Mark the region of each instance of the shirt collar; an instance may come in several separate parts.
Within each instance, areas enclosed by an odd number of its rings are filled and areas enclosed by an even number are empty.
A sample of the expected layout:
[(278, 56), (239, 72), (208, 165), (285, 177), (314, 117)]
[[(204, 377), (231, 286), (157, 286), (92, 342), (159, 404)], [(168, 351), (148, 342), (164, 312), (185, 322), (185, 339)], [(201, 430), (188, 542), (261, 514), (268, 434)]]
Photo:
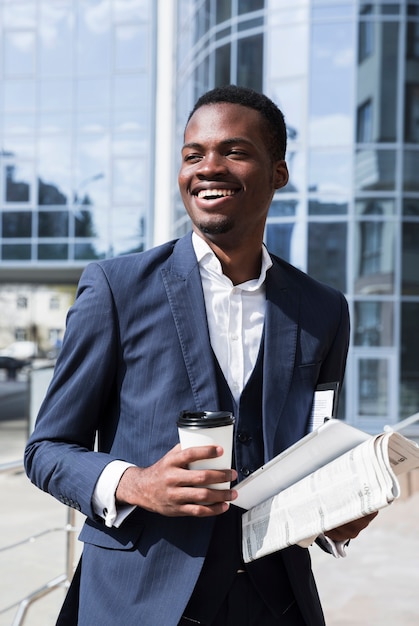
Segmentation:
[[(220, 261), (207, 243), (193, 231), (192, 236), (192, 242), (197, 259), (201, 269), (211, 270), (221, 276), (224, 276)], [(258, 289), (265, 281), (267, 271), (269, 270), (273, 263), (265, 245), (262, 245), (262, 257), (261, 270), (259, 278), (250, 280), (240, 285), (242, 286), (246, 285), (252, 289)]]

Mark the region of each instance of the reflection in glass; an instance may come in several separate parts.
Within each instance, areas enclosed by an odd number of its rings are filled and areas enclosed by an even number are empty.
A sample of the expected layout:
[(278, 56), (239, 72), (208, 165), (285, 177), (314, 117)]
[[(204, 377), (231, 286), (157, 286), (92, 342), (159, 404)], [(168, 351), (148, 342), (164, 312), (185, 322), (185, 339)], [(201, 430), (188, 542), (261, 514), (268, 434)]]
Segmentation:
[(75, 236), (79, 238), (84, 237), (96, 237), (96, 232), (94, 222), (93, 213), (85, 209), (80, 209), (74, 214), (75, 226)]
[(402, 295), (419, 295), (419, 222), (406, 222), (403, 223), (402, 248)]
[(355, 255), (356, 270), (355, 275), (355, 293), (372, 294), (389, 294), (394, 292), (394, 244), (395, 228), (394, 223), (379, 220), (369, 221), (360, 221), (357, 226), (358, 232), (355, 239), (357, 247)]
[[(360, 17), (358, 35), (358, 63), (361, 64), (362, 62), (373, 54), (374, 46), (374, 22), (368, 18), (373, 13), (372, 4), (364, 3), (360, 10)], [(367, 19), (361, 19), (366, 17)]]
[(75, 38), (74, 35), (74, 21), (72, 13), (73, 5), (72, 1), (66, 0), (63, 2), (51, 2), (51, 0), (44, 0), (40, 3), (39, 12), (39, 41), (38, 48), (40, 73), (44, 76), (62, 76), (71, 74), (73, 67), (73, 58)]
[(61, 205), (66, 204), (67, 200), (67, 196), (63, 194), (57, 186), (53, 184), (46, 183), (40, 179), (38, 181), (38, 205)]
[(403, 202), (403, 214), (406, 215), (415, 216), (419, 216), (419, 199), (411, 198), (406, 198)]
[(405, 191), (419, 191), (419, 150), (407, 150), (407, 148), (404, 152), (403, 181), (403, 186)]
[(263, 9), (264, 7), (265, 0), (238, 0), (238, 15), (243, 14), (252, 11)]
[(340, 151), (310, 150), (309, 157), (309, 164), (308, 181), (309, 191), (323, 192), (330, 193), (347, 193), (350, 187), (351, 179), (351, 156), (349, 151)]
[(386, 416), (388, 412), (388, 363), (386, 359), (359, 359), (358, 384), (359, 393), (358, 404), (358, 413), (362, 416)]
[(3, 114), (3, 129), (5, 134), (16, 134), (21, 135), (35, 133), (35, 113), (27, 112), (29, 113), (7, 113)]
[(63, 261), (68, 259), (68, 244), (64, 243), (55, 243), (53, 244), (38, 244), (38, 259), (41, 260), (63, 260)]
[(149, 47), (148, 38), (148, 26), (139, 24), (125, 24), (116, 26), (115, 31), (115, 57), (114, 59), (115, 71), (128, 71), (138, 69), (146, 68), (148, 61), (148, 51)]
[(114, 255), (121, 255), (144, 250), (145, 244), (146, 222), (145, 216), (141, 213), (137, 207), (130, 207), (122, 207), (113, 213), (112, 236), (112, 250)]
[(396, 152), (393, 150), (378, 150), (357, 150), (355, 157), (355, 184), (357, 190), (393, 190), (395, 186), (396, 160)]
[(131, 159), (127, 158), (114, 159), (113, 172), (113, 201), (117, 204), (142, 204), (144, 200), (145, 179), (146, 173), (146, 165), (142, 159), (136, 158)]
[(79, 12), (78, 28), (77, 63), (77, 70), (80, 75), (89, 75), (108, 74), (111, 67), (111, 31), (110, 27), (111, 9), (109, 0), (103, 0), (99, 3), (80, 3)]
[(56, 109), (61, 111), (71, 109), (72, 102), (73, 84), (72, 80), (60, 79), (53, 80), (43, 80), (39, 82), (40, 102), (40, 108), (43, 110), (52, 110)]
[(26, 111), (35, 109), (36, 97), (35, 80), (3, 80), (2, 83), (4, 110), (7, 111), (12, 111), (15, 113), (21, 111)]
[(354, 343), (358, 346), (392, 346), (394, 342), (393, 335), (393, 302), (365, 301), (356, 301), (355, 306), (354, 326), (355, 336)]
[(352, 88), (354, 65), (354, 44), (353, 23), (349, 22), (334, 22), (319, 24), (313, 23), (310, 60), (311, 64), (310, 79), (310, 111), (312, 116), (352, 116)]
[(237, 50), (237, 84), (251, 88), (257, 91), (263, 91), (263, 74), (260, 70), (263, 65), (263, 34), (245, 38), (239, 40)]
[(405, 126), (405, 141), (411, 143), (419, 143), (419, 74), (416, 83), (406, 84), (405, 109), (405, 114), (404, 118)]
[(298, 201), (293, 199), (285, 200), (280, 200), (274, 199), (271, 204), (269, 211), (269, 218), (274, 217), (284, 217), (295, 216), (296, 212), (296, 208)]
[(99, 258), (103, 258), (103, 255), (101, 256), (96, 252), (94, 244), (90, 242), (85, 242), (81, 243), (75, 243), (74, 248), (74, 260), (94, 260)]
[(3, 35), (3, 67), (5, 75), (9, 77), (30, 76), (34, 75), (35, 65), (35, 44), (36, 46), (35, 33), (33, 30), (6, 30)]
[(266, 244), (270, 252), (280, 257), (286, 261), (291, 263), (291, 243), (293, 231), (295, 224), (291, 223), (275, 224), (277, 223), (268, 223), (266, 229)]
[(357, 215), (366, 215), (389, 216), (395, 214), (395, 203), (394, 199), (382, 198), (369, 198), (367, 199), (357, 199), (355, 202), (355, 211)]
[(216, 0), (215, 11), (215, 19), (217, 25), (231, 18), (231, 0)]
[(309, 199), (309, 215), (342, 215), (347, 214), (348, 210), (348, 202), (342, 200), (331, 198), (323, 197), (319, 199)]
[(32, 234), (32, 213), (29, 211), (5, 211), (2, 215), (2, 236), (5, 238), (30, 238)]
[(67, 211), (39, 211), (38, 216), (38, 237), (68, 237), (68, 232), (69, 217)]
[(368, 100), (358, 107), (357, 118), (357, 143), (370, 143), (373, 139), (373, 123), (372, 117), (373, 111), (372, 102), (370, 98)]
[(110, 78), (88, 78), (78, 80), (76, 88), (77, 98), (77, 108), (82, 109), (97, 109), (99, 105), (102, 110), (108, 108), (110, 104)]
[(227, 44), (218, 48), (217, 49), (215, 55), (215, 85), (225, 85), (231, 82), (230, 66), (231, 48), (231, 44)]
[(27, 261), (31, 259), (31, 244), (3, 244), (1, 248), (2, 252), (2, 259), (5, 261)]
[(29, 164), (21, 163), (18, 165), (7, 165), (4, 167), (5, 183), (5, 200), (9, 203), (27, 203), (30, 201), (31, 193), (31, 187), (29, 182), (31, 177), (31, 167)]
[(419, 350), (419, 335), (418, 331), (419, 309), (419, 302), (404, 302), (401, 306), (401, 342), (400, 357), (401, 361), (400, 366), (400, 397), (401, 417), (406, 417), (417, 412), (419, 405), (419, 362), (418, 358)]
[(313, 222), (309, 223), (308, 238), (308, 254), (307, 273), (315, 278), (344, 292), (346, 289), (347, 223), (321, 223)]
[(128, 75), (114, 75), (113, 96), (113, 107), (124, 109), (131, 108), (135, 108), (141, 111), (148, 111), (149, 93), (149, 87), (146, 73), (142, 74)]

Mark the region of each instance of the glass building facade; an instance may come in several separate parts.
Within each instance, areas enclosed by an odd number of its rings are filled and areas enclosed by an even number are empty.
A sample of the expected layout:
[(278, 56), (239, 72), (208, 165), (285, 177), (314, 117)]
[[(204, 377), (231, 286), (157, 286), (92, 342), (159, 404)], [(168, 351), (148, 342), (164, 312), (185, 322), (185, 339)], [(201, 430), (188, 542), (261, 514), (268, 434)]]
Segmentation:
[[(313, 276), (343, 291), (350, 302), (352, 333), (346, 378), (340, 405), (341, 416), (360, 427), (374, 431), (418, 411), (419, 402), (419, 2), (363, 2), (355, 0), (207, 0), (200, 2), (183, 0), (178, 3), (177, 133), (179, 145), (184, 122), (195, 98), (209, 88), (234, 82), (266, 92), (285, 113), (289, 137), (288, 160), (291, 182), (274, 197), (264, 238), (270, 250)], [(174, 188), (176, 211), (175, 228), (179, 235), (189, 226)]]
[[(35, 340), (46, 353), (60, 340), (65, 322), (60, 326), (55, 313), (39, 315), (39, 310), (66, 308), (82, 268), (91, 260), (145, 249), (166, 238), (179, 236), (191, 228), (176, 188), (184, 123), (197, 97), (214, 86), (235, 83), (266, 92), (284, 112), (288, 130), (290, 183), (274, 196), (264, 238), (270, 250), (313, 276), (343, 291), (349, 301), (352, 323), (351, 346), (339, 413), (349, 422), (372, 432), (419, 411), (419, 72), (419, 1), (297, 0), (0, 0), (0, 349), (16, 340)], [(165, 19), (174, 41), (163, 39), (160, 28)], [(158, 85), (168, 88), (161, 99)], [(167, 187), (166, 196), (154, 197)]]

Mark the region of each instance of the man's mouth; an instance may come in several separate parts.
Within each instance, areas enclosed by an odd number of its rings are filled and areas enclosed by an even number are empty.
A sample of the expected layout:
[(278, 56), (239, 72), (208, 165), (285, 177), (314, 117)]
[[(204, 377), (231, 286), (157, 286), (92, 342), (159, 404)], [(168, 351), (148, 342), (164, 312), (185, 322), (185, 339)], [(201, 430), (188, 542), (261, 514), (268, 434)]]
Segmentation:
[(196, 194), (198, 198), (203, 199), (210, 200), (217, 199), (234, 195), (238, 191), (234, 189), (203, 189)]

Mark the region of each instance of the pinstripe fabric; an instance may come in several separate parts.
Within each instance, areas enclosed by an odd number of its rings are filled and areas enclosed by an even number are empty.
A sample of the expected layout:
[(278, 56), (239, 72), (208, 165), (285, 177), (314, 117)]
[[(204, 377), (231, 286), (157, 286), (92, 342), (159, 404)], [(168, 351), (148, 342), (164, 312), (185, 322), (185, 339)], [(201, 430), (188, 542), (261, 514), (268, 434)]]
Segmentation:
[[(112, 459), (122, 459), (143, 466), (151, 465), (177, 443), (176, 419), (181, 409), (219, 409), (216, 380), (197, 263), (189, 235), (145, 253), (91, 264), (81, 278), (76, 302), (69, 313), (66, 333), (53, 380), (25, 453), (26, 470), (33, 482), (60, 500), (78, 508), (89, 518), (80, 537), (85, 543), (81, 582), (79, 626), (111, 625), (176, 626), (189, 599), (203, 563), (214, 519), (165, 518), (137, 508), (118, 529), (107, 529), (101, 521), (95, 519), (91, 505), (94, 486), (105, 465)], [(263, 399), (263, 422), (266, 459), (304, 435), (315, 384), (342, 378), (348, 338), (347, 308), (343, 297), (273, 257), (274, 265), (267, 275)], [(283, 552), (296, 597), (310, 625), (310, 606), (314, 599), (308, 553), (298, 548)], [(92, 452), (96, 430), (99, 434), (99, 452)]]

